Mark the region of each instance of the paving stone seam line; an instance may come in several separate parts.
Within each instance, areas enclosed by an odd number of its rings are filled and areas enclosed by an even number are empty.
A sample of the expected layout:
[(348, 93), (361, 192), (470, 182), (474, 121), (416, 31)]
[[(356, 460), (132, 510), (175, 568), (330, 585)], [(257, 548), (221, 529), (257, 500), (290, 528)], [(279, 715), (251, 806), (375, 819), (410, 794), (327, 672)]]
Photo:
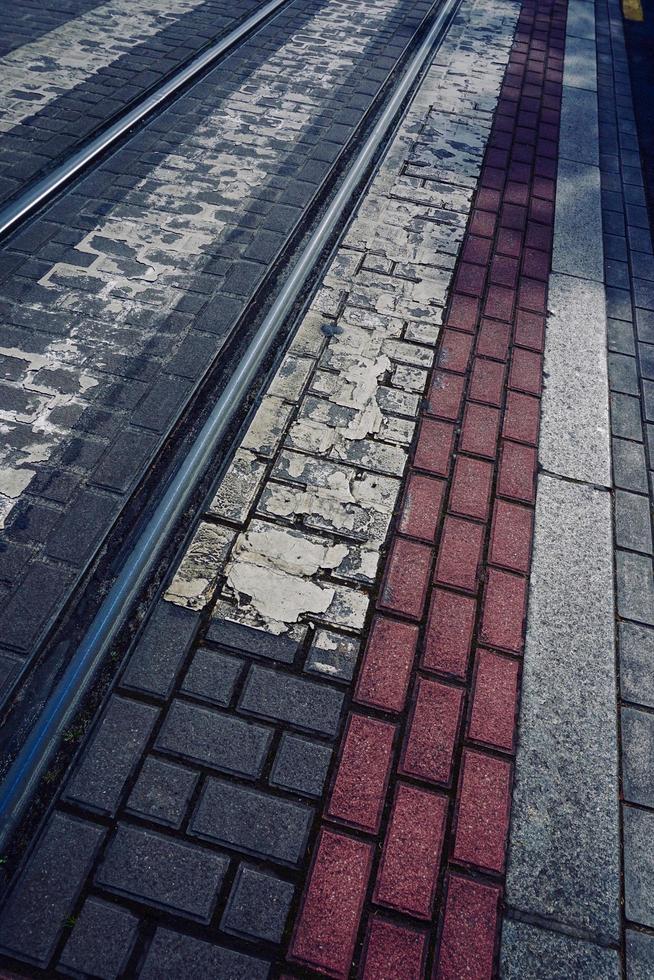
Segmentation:
[[(363, 116), (360, 128), (364, 131), (369, 118), (374, 115), (378, 102), (383, 103), (385, 89), (392, 86), (395, 74), (402, 69), (406, 57), (419, 37), (424, 23), (407, 42), (404, 53), (393, 68), (373, 103)], [(333, 171), (328, 174), (323, 186), (318, 187), (310, 205), (316, 207), (321, 201), (329, 182), (332, 178), (337, 179), (340, 175), (339, 169), (346, 165), (348, 152), (353, 152), (350, 143), (355, 143), (358, 132), (358, 128), (349, 143), (343, 147), (341, 152), (334, 162)], [(276, 260), (276, 265), (270, 269), (268, 278), (274, 278), (279, 275), (278, 265), (282, 267), (286, 260), (286, 252), (294, 246), (296, 238), (302, 234), (304, 226), (303, 219), (299, 219), (297, 227), (292, 230), (292, 235)], [(256, 305), (260, 297), (265, 296), (267, 279), (264, 278), (234, 327), (233, 334), (238, 334), (239, 324), (248, 319), (251, 312), (251, 305)], [(221, 351), (216, 363), (207, 368), (207, 378), (201, 377), (197, 384), (199, 388), (210, 380), (212, 370), (220, 368), (230, 350)], [(5, 701), (17, 690), (23, 679), (24, 674), (21, 670), (13, 679), (11, 687), (2, 693)], [(188, 404), (180, 406), (179, 417), (170, 422), (173, 430), (183, 424), (190, 411)], [(24, 663), (25, 672), (29, 673), (30, 663)], [(97, 547), (100, 552), (105, 543), (101, 541)], [(94, 555), (89, 560), (89, 567), (93, 563)], [(161, 445), (167, 440), (162, 435)], [(196, 391), (191, 391), (191, 397), (195, 397)], [(126, 506), (130, 504), (130, 500), (125, 501)], [(437, 8), (433, 5), (432, 12)]]

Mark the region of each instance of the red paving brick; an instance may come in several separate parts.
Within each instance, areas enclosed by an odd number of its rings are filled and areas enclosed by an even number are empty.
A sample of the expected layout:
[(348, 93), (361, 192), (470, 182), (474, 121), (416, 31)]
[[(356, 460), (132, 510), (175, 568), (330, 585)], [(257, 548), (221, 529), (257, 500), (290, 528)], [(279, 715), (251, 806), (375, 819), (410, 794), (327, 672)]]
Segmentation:
[(458, 375), (448, 372), (437, 370), (433, 375), (428, 397), (429, 412), (439, 417), (455, 421), (459, 416), (463, 395), (465, 379)]
[(422, 980), (427, 952), (427, 934), (423, 931), (398, 925), (377, 914), (371, 916), (365, 949), (362, 980)]
[(505, 367), (500, 361), (483, 359), (477, 356), (474, 361), (468, 396), (473, 400), (500, 407), (503, 398)]
[(420, 474), (414, 473), (410, 477), (404, 497), (399, 525), (399, 532), (426, 541), (433, 541), (436, 533), (446, 484), (441, 480)]
[(542, 359), (541, 355), (533, 351), (520, 348), (514, 348), (511, 359), (511, 365), (509, 377), (509, 387), (533, 395), (539, 395), (542, 387)]
[(328, 816), (370, 833), (376, 833), (379, 827), (391, 765), (392, 747), (397, 726), (359, 714), (351, 714), (348, 721), (342, 752), (326, 812)]
[(484, 315), (490, 318), (509, 321), (511, 318), (515, 301), (515, 292), (513, 289), (498, 285), (491, 285), (488, 290), (484, 307)]
[(501, 566), (517, 572), (528, 573), (532, 542), (533, 512), (528, 508), (499, 499), (495, 505), (492, 525), (489, 558), (490, 563)]
[(427, 545), (397, 537), (392, 546), (378, 603), (381, 608), (403, 614), (415, 619), (419, 618), (423, 608), (432, 561), (432, 551)]
[(448, 877), (444, 924), (434, 975), (435, 980), (490, 980), (493, 974), (493, 960), (501, 894), (501, 888), (469, 880), (458, 874), (452, 874)]
[(510, 752), (514, 749), (519, 669), (519, 662), (484, 649), (477, 653), (477, 663), (471, 713), (468, 729), (468, 737), (498, 749)]
[(440, 348), (437, 361), (439, 367), (455, 372), (466, 372), (469, 363), (473, 342), (473, 338), (470, 334), (455, 330), (447, 329), (442, 332)]
[(477, 345), (477, 354), (506, 361), (510, 339), (510, 325), (499, 321), (482, 319)]
[(523, 631), (526, 612), (527, 580), (523, 577), (494, 569), (489, 569), (484, 594), (484, 600), (480, 639), (486, 645), (518, 653), (523, 651)]
[(482, 554), (485, 529), (483, 525), (451, 516), (445, 519), (435, 572), (435, 579), (442, 584), (472, 592), (476, 591)]
[(460, 449), (465, 452), (490, 458), (495, 458), (496, 452), (500, 415), (499, 411), (493, 407), (469, 403), (465, 410), (460, 442)]
[(465, 749), (463, 756), (461, 785), (459, 793), (455, 843), (453, 855), (454, 860), (488, 871), (500, 872), (504, 869), (507, 836), (508, 832), (511, 785), (511, 766), (509, 762), (471, 750)]
[(476, 601), (470, 597), (439, 589), (435, 589), (432, 594), (422, 665), (426, 669), (449, 674), (461, 679), (466, 677), (471, 647), (476, 609)]
[(540, 400), (532, 396), (509, 390), (506, 403), (502, 435), (508, 439), (533, 445), (537, 445), (540, 421)]
[(449, 501), (449, 510), (453, 513), (478, 519), (483, 521), (487, 518), (488, 514), (493, 473), (493, 465), (487, 461), (461, 455), (457, 456)]
[(414, 662), (418, 636), (418, 626), (400, 622), (379, 615), (374, 618), (371, 631), (355, 691), (355, 701), (390, 712), (400, 712), (404, 706), (411, 668)]
[(419, 678), (417, 687), (414, 707), (405, 744), (403, 750), (399, 770), (403, 774), (445, 785), (450, 785), (453, 757), (463, 704), (463, 690), (426, 678)]
[(452, 424), (426, 418), (420, 422), (419, 435), (414, 460), (414, 466), (434, 474), (444, 476), (448, 475), (451, 464), (454, 435), (454, 428)]
[(310, 871), (299, 917), (289, 948), (289, 960), (309, 965), (333, 977), (342, 978), (348, 977), (374, 852), (373, 845), (330, 830), (322, 830), (319, 836), (315, 859)]
[(439, 869), (448, 802), (444, 796), (400, 782), (398, 783), (373, 895), (374, 902), (421, 919), (431, 919)]
[(535, 487), (537, 458), (535, 449), (503, 439), (500, 455), (500, 465), (498, 483), (498, 493), (503, 496), (530, 503), (535, 500)]
[(476, 298), (460, 294), (454, 293), (450, 303), (450, 307), (447, 318), (447, 325), (454, 328), (465, 331), (473, 332), (476, 326), (479, 313), (479, 302)]

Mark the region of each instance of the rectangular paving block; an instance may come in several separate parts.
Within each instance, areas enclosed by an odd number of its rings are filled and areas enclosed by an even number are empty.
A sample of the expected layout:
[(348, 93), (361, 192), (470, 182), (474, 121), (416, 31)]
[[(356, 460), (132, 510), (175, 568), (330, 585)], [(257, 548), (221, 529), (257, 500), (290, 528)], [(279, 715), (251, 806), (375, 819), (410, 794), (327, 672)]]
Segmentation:
[(105, 834), (105, 828), (56, 812), (50, 819), (8, 897), (0, 914), (0, 949), (10, 956), (46, 968), (85, 881)]
[(211, 620), (206, 636), (208, 640), (231, 650), (285, 663), (293, 663), (299, 646), (297, 641), (285, 636), (276, 636), (271, 633), (221, 618), (216, 617)]
[(169, 697), (177, 674), (192, 644), (199, 621), (196, 613), (174, 605), (164, 600), (160, 600), (130, 658), (121, 680), (122, 686), (145, 692), (164, 699)]
[(569, 927), (582, 928), (617, 941), (620, 909), (618, 795), (618, 754), (615, 710), (616, 696), (614, 634), (612, 529), (609, 493), (540, 475), (538, 490), (527, 637), (524, 661), (521, 707), (507, 878), (507, 904), (523, 913), (549, 917)]
[(151, 756), (146, 759), (140, 774), (126, 804), (127, 812), (177, 829), (181, 826), (189, 800), (194, 790), (199, 774), (175, 764)]
[(454, 859), (464, 864), (499, 873), (503, 871), (505, 860), (505, 848), (508, 831), (511, 781), (511, 767), (509, 763), (491, 756), (465, 749), (463, 753), (461, 780), (458, 793), (458, 805)]
[(334, 782), (326, 810), (327, 816), (373, 834), (378, 831), (391, 767), (393, 743), (397, 726), (353, 712), (349, 717)]
[(413, 708), (398, 770), (403, 774), (448, 786), (450, 781), (456, 738), (461, 719), (463, 700), (463, 693), (461, 689), (442, 684), (428, 678), (420, 677), (415, 688)]
[(322, 830), (318, 839), (314, 860), (310, 870), (299, 916), (289, 948), (289, 959), (343, 980), (349, 976), (354, 948), (373, 857), (373, 847), (370, 843), (327, 830)]
[(254, 778), (261, 772), (272, 738), (272, 730), (268, 727), (253, 723), (245, 719), (182, 701), (173, 701), (156, 742), (156, 748), (160, 751), (245, 777)]
[(270, 976), (271, 966), (268, 961), (212, 943), (166, 929), (158, 928), (148, 952), (145, 962), (139, 975), (142, 980), (161, 980), (163, 976), (176, 977), (228, 977), (232, 980), (266, 980)]
[(492, 968), (501, 891), (499, 887), (476, 882), (457, 874), (447, 878), (447, 894), (443, 929), (437, 967), (433, 980), (446, 980), (461, 977), (488, 977), (492, 975)]
[(239, 867), (221, 919), (221, 928), (227, 932), (246, 937), (276, 943), (281, 941), (294, 893), (294, 887), (291, 883), (242, 863)]
[(120, 824), (108, 847), (95, 878), (98, 885), (111, 891), (173, 913), (209, 923), (216, 898), (229, 864), (229, 857), (142, 828)]
[(622, 974), (618, 951), (604, 946), (558, 932), (542, 929), (524, 922), (505, 918), (503, 926), (500, 959), (502, 980), (522, 980), (526, 977), (537, 976), (543, 980), (558, 980), (562, 977), (598, 980), (619, 980)]
[[(561, 157), (558, 164), (557, 193), (552, 268), (555, 273), (568, 275), (603, 282), (604, 278), (604, 259), (601, 233), (602, 217), (599, 168), (588, 163)], [(576, 156), (590, 155), (578, 150)], [(596, 146), (595, 142), (591, 140), (591, 145)]]
[(629, 622), (620, 622), (619, 629), (620, 669), (621, 695), (623, 699), (654, 708), (654, 629)]
[(303, 857), (313, 813), (308, 806), (283, 799), (275, 795), (254, 790), (221, 780), (210, 778), (206, 783), (189, 826), (189, 833), (214, 841), (233, 849), (290, 865), (297, 864)]
[(654, 626), (654, 581), (652, 571), (652, 559), (648, 556), (620, 550), (616, 550), (616, 584), (618, 613), (621, 617)]
[(81, 760), (64, 790), (63, 799), (111, 816), (115, 814), (125, 785), (142, 754), (159, 712), (157, 708), (124, 698), (112, 696), (103, 717), (90, 742), (83, 750)]
[(545, 379), (539, 460), (544, 469), (560, 476), (609, 487), (611, 480), (609, 441), (608, 384), (606, 360), (606, 317), (603, 285), (561, 274), (551, 274), (549, 291), (549, 307), (551, 311), (547, 324), (545, 359)]
[(74, 974), (98, 977), (102, 980), (114, 980), (124, 969), (136, 939), (139, 921), (135, 915), (117, 905), (107, 903), (94, 897), (88, 897), (85, 903), (59, 960), (60, 967)]
[(623, 784), (623, 798), (627, 802), (654, 808), (654, 783), (652, 779), (652, 761), (654, 757), (654, 715), (649, 712), (630, 707), (622, 707), (621, 714), (622, 768)]
[(614, 506), (616, 544), (618, 548), (623, 548), (652, 555), (652, 523), (651, 508), (649, 496), (641, 495), (618, 489), (615, 493)]
[(184, 677), (181, 688), (184, 692), (222, 707), (229, 705), (236, 685), (244, 669), (243, 661), (228, 654), (206, 648), (200, 648), (196, 652)]
[(341, 692), (321, 683), (272, 670), (255, 664), (250, 670), (239, 703), (239, 709), (244, 712), (272, 720), (285, 722), (303, 729), (329, 735), (335, 734), (338, 728), (343, 697)]

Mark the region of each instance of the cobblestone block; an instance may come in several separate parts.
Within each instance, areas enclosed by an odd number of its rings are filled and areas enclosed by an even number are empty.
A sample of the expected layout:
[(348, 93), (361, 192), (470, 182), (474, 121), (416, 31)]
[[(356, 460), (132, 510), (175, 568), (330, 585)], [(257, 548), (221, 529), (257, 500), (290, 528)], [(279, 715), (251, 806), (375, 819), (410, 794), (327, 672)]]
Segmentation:
[(167, 977), (171, 980), (182, 980), (187, 977), (228, 977), (232, 980), (266, 980), (270, 975), (270, 965), (268, 961), (162, 928), (158, 928), (139, 976), (143, 980), (159, 980), (163, 977)]
[(289, 865), (297, 864), (303, 857), (313, 812), (309, 807), (221, 780), (211, 778), (207, 781), (189, 827), (190, 833), (234, 849)]
[(285, 663), (293, 663), (297, 652), (299, 644), (290, 637), (274, 635), (268, 632), (219, 618), (214, 618), (211, 622), (206, 635), (208, 640), (234, 651), (248, 654)]
[(255, 665), (251, 668), (239, 702), (239, 709), (250, 714), (290, 724), (306, 730), (332, 735), (337, 731), (343, 699), (341, 692), (316, 682)]
[(294, 892), (293, 884), (241, 863), (237, 872), (221, 921), (221, 927), (224, 931), (249, 938), (259, 939), (273, 943), (281, 942), (282, 937)]
[(621, 622), (619, 628), (621, 696), (626, 700), (654, 707), (654, 630), (628, 622)]
[(195, 654), (182, 683), (182, 691), (201, 699), (209, 701), (219, 706), (226, 707), (231, 701), (234, 690), (244, 668), (243, 661), (227, 654), (201, 647)]
[(622, 726), (622, 745), (623, 791), (624, 801), (654, 808), (654, 786), (652, 782), (652, 761), (654, 757), (654, 715), (629, 707), (623, 707), (621, 712)]
[(218, 769), (253, 779), (260, 774), (272, 737), (272, 732), (270, 728), (248, 722), (244, 719), (181, 701), (174, 701), (157, 739), (156, 749)]
[(352, 637), (323, 629), (317, 629), (308, 653), (304, 669), (308, 672), (347, 682), (351, 681), (358, 657), (359, 649), (359, 641)]
[(652, 548), (651, 513), (649, 497), (626, 492), (622, 490), (616, 490), (614, 501), (616, 543), (618, 547), (651, 554)]
[(230, 861), (226, 856), (137, 827), (120, 824), (96, 873), (96, 884), (120, 895), (141, 901), (161, 909), (208, 923), (211, 917), (217, 895)]
[(289, 947), (289, 958), (324, 973), (327, 969), (334, 977), (345, 980), (349, 973), (373, 856), (373, 846), (367, 843), (329, 830), (322, 830), (318, 839), (315, 856), (310, 872), (299, 918)]
[(390, 773), (393, 743), (397, 726), (361, 715), (353, 713), (349, 718), (335, 779), (326, 810), (328, 817), (341, 821), (369, 833), (374, 833), (378, 831)]
[(321, 796), (332, 754), (332, 750), (326, 745), (293, 735), (283, 733), (270, 776), (270, 784), (294, 792), (312, 797)]
[(400, 622), (376, 615), (373, 622), (355, 692), (355, 698), (357, 702), (393, 712), (400, 712), (404, 706), (411, 668), (414, 661), (418, 637), (418, 626)]
[(190, 798), (197, 782), (198, 774), (173, 764), (161, 760), (155, 757), (148, 757), (125, 806), (127, 811), (143, 818), (152, 820), (177, 829), (180, 827)]
[(420, 677), (417, 684), (413, 709), (398, 771), (406, 775), (448, 786), (451, 778), (451, 771), (456, 738), (461, 719), (463, 703), (462, 690)]
[(137, 917), (116, 905), (112, 905), (91, 896), (86, 901), (60, 958), (59, 965), (72, 973), (101, 978), (105, 980), (114, 980), (124, 969), (136, 939), (138, 924)]
[(501, 889), (497, 887), (472, 881), (459, 875), (450, 875), (447, 884), (447, 894), (444, 923), (438, 964), (434, 980), (453, 980), (457, 977), (484, 977), (491, 976)]
[(617, 550), (616, 555), (616, 580), (618, 613), (622, 617), (654, 626), (654, 581), (652, 577), (652, 562), (650, 558), (644, 555), (639, 555)]
[(7, 899), (0, 915), (0, 949), (12, 956), (45, 968), (51, 959), (67, 917), (71, 912), (105, 834), (104, 828), (78, 820), (61, 813), (55, 813), (48, 822), (14, 888)]
[(400, 782), (397, 787), (373, 896), (375, 902), (422, 919), (430, 920), (439, 869), (447, 809), (447, 798)]
[(365, 947), (362, 975), (362, 980), (392, 980), (392, 978), (418, 978), (423, 976), (427, 949), (427, 937), (424, 932), (388, 921), (378, 914), (370, 916), (369, 927)]
[(197, 614), (160, 600), (134, 651), (131, 656), (121, 680), (122, 686), (149, 693), (164, 699), (170, 696), (178, 671), (192, 644), (198, 624)]
[(649, 489), (644, 448), (641, 443), (615, 438), (612, 441), (612, 455), (614, 482), (617, 487), (639, 493), (647, 494)]
[(158, 715), (156, 708), (133, 701), (113, 696), (110, 701), (100, 724), (89, 745), (84, 748), (81, 762), (64, 790), (63, 799), (110, 816), (115, 815), (125, 785), (141, 756)]

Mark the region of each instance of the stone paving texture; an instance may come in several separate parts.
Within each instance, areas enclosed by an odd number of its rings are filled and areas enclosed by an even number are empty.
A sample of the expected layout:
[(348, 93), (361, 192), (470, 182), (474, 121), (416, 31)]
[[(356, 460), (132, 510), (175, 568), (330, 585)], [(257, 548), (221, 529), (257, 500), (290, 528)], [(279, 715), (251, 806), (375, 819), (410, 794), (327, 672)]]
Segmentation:
[[(650, 468), (652, 265), (619, 15), (615, 0), (526, 0), (521, 4), (465, 0), (427, 73), (178, 569), (93, 725), (0, 913), (0, 940), (13, 970), (32, 962), (56, 975), (419, 978), (563, 977), (638, 978), (652, 974), (654, 934), (651, 761), (654, 751), (652, 534), (648, 490)], [(250, 254), (224, 275), (229, 295), (244, 297), (252, 286)], [(299, 28), (315, 41), (348, 7), (334, 2)], [(281, 203), (247, 250), (281, 233), (290, 204)], [(61, 860), (73, 834), (80, 842), (73, 863)], [(221, 310), (210, 299), (202, 330)], [(399, 30), (379, 2), (379, 23)]]

